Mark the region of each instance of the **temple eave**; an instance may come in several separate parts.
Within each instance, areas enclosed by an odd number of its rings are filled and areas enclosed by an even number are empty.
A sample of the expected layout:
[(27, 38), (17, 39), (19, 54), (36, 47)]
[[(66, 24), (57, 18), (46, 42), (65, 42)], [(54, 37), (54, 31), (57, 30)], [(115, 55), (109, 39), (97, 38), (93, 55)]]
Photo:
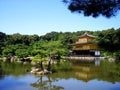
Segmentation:
[(84, 45), (93, 44), (98, 44), (94, 42), (88, 42), (86, 43), (78, 43), (68, 44), (72, 46), (80, 45)]

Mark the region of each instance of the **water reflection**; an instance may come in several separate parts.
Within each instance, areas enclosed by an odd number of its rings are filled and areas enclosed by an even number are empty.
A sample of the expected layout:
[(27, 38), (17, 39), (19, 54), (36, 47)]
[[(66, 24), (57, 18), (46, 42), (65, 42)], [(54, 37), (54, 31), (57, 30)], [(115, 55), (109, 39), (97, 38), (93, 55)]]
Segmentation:
[(99, 66), (89, 65), (80, 65), (78, 66), (74, 66), (74, 70), (75, 76), (77, 79), (82, 80), (85, 82), (87, 82), (98, 77), (96, 76), (98, 75), (100, 71), (100, 67)]
[(53, 82), (57, 81), (55, 80), (49, 76), (45, 77), (48, 79), (44, 80), (46, 79), (43, 79), (43, 76), (39, 76), (41, 77), (35, 82), (31, 84), (29, 84), (33, 87), (38, 88), (38, 90), (63, 90), (65, 89), (61, 86), (57, 86), (52, 84), (52, 82)]
[(4, 71), (2, 69), (2, 63), (0, 61), (0, 79), (4, 78)]
[(120, 82), (120, 62), (110, 62), (104, 61), (100, 63), (102, 64), (100, 66), (101, 72), (99, 72), (99, 74), (97, 76), (98, 79), (101, 80), (114, 83), (116, 82)]
[(95, 59), (95, 65), (98, 66), (100, 65), (100, 59), (101, 58), (97, 57)]
[(17, 63), (5, 62), (1, 62), (0, 60), (0, 76), (11, 75), (16, 76), (25, 75), (28, 70), (29, 72), (31, 68), (29, 67), (32, 67), (28, 64), (29, 65), (25, 65), (21, 63)]
[[(72, 70), (68, 71), (63, 71), (65, 70), (59, 71), (50, 75), (44, 76), (40, 76), (32, 75), (28, 72), (26, 72), (27, 69), (29, 71), (31, 68), (31, 66), (18, 63), (2, 62), (0, 62), (0, 86), (1, 90), (11, 90), (11, 86), (8, 85), (12, 84), (12, 87), (16, 87), (16, 84), (14, 83), (17, 83), (17, 87), (22, 87), (22, 90), (26, 90), (27, 87), (28, 89), (29, 90), (120, 90), (120, 62), (113, 62), (101, 61), (100, 63), (96, 65), (93, 63), (85, 63), (73, 64), (72, 66)], [(12, 90), (17, 90), (16, 88), (12, 88)], [(26, 75), (27, 73), (27, 77)], [(6, 88), (8, 89), (5, 89)]]

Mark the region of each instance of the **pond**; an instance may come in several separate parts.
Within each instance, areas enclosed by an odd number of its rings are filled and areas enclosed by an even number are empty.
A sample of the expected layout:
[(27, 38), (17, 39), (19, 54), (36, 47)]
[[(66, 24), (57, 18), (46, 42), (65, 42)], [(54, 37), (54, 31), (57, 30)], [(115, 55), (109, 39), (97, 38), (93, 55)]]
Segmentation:
[(2, 62), (0, 60), (0, 90), (120, 90), (120, 63), (118, 62), (113, 62), (111, 63), (106, 61), (102, 61), (99, 66), (92, 63), (88, 63), (72, 64), (72, 70), (68, 71), (61, 71), (54, 73), (50, 75), (46, 75), (42, 76), (38, 75), (34, 75), (30, 73), (29, 72), (31, 68), (30, 64), (26, 65), (18, 63)]

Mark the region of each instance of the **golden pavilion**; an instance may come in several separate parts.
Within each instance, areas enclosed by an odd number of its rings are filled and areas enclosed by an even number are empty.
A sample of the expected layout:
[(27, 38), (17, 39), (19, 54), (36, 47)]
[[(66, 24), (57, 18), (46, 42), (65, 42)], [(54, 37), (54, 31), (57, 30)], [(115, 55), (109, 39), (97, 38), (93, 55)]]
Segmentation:
[(72, 51), (72, 56), (81, 56), (79, 57), (85, 56), (83, 57), (90, 56), (100, 56), (100, 49), (95, 41), (95, 39), (98, 37), (89, 34), (87, 33), (82, 34), (84, 35), (78, 36), (77, 37), (77, 42), (70, 45), (73, 46)]

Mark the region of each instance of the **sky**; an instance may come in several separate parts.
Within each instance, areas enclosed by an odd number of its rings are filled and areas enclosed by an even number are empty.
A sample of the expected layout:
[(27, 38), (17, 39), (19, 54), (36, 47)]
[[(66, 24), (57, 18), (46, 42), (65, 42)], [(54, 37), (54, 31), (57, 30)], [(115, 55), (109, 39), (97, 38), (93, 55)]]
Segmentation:
[(119, 11), (115, 17), (108, 18), (101, 16), (94, 18), (90, 16), (91, 17), (86, 17), (82, 14), (72, 13), (68, 9), (66, 4), (61, 1), (63, 0), (0, 0), (0, 32), (3, 32), (7, 34), (12, 34), (17, 33), (31, 35), (36, 34), (40, 36), (40, 35), (44, 35), (53, 31), (60, 32), (73, 32), (87, 30), (91, 31), (104, 30), (112, 28), (116, 29), (120, 28), (120, 13)]

